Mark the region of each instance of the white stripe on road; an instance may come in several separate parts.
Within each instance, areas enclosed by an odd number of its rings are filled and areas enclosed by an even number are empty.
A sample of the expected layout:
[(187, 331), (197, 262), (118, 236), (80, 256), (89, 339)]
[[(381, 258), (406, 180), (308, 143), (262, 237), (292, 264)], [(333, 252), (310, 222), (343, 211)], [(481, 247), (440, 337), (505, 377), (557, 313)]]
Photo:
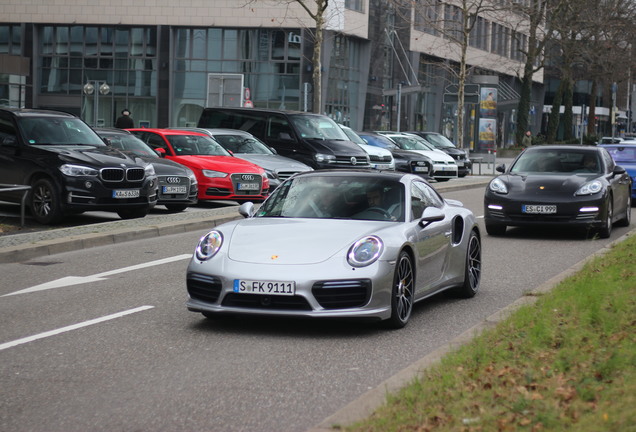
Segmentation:
[(18, 291), (3, 295), (3, 297), (27, 293), (51, 289), (98, 281), (103, 280), (108, 276), (111, 276), (116, 274), (164, 264), (181, 260), (192, 257), (192, 254), (184, 254), (175, 256), (136, 265), (131, 266), (83, 277), (73, 276), (68, 276), (60, 279), (35, 286)]
[(28, 337), (5, 343), (0, 345), (0, 351), (6, 349), (37, 340), (74, 330), (106, 321), (122, 317), (131, 314), (154, 308), (154, 306), (143, 306), (136, 308), (87, 321), (53, 330)]

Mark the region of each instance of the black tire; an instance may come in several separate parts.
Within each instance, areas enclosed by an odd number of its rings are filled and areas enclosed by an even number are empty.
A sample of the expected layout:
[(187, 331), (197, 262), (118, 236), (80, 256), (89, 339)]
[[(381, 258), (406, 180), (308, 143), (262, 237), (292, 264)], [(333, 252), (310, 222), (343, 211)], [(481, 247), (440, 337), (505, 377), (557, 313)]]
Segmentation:
[(397, 260), (391, 295), (391, 315), (386, 323), (387, 327), (394, 329), (399, 329), (404, 327), (408, 322), (412, 312), (414, 300), (414, 288), (415, 282), (414, 277), (413, 264), (410, 255), (405, 251), (401, 251)]
[(603, 220), (603, 225), (598, 231), (600, 238), (608, 238), (611, 236), (613, 221), (612, 223), (613, 213), (613, 201), (611, 196), (609, 196), (607, 204), (607, 208), (605, 216)]
[(485, 224), (486, 230), (487, 233), (492, 236), (501, 236), (505, 235), (507, 227), (506, 225), (498, 224), (494, 224), (486, 222)]
[(165, 206), (167, 209), (168, 210), (172, 212), (181, 212), (185, 210), (188, 206), (189, 205), (179, 204), (166, 204)]
[(479, 289), (482, 269), (481, 252), (481, 242), (479, 237), (475, 231), (472, 231), (469, 236), (466, 254), (465, 271), (464, 283), (455, 290), (458, 295), (464, 298), (471, 298), (475, 296)]
[(49, 178), (42, 178), (37, 180), (31, 185), (32, 189), (30, 193), (29, 204), (33, 218), (39, 223), (47, 225), (56, 223), (60, 221), (63, 215), (61, 204), (61, 198), (57, 187)]
[[(617, 226), (626, 227), (630, 225), (631, 223), (631, 212), (632, 202), (631, 195), (629, 195), (627, 200), (625, 213), (623, 218), (620, 219), (616, 224)], [(631, 187), (630, 190), (631, 192)]]
[(436, 178), (434, 179), (438, 182), (445, 182), (450, 180), (450, 178)]
[(117, 213), (122, 219), (129, 219), (142, 218), (146, 216), (149, 212), (149, 208), (145, 207), (141, 208), (127, 208), (118, 210)]

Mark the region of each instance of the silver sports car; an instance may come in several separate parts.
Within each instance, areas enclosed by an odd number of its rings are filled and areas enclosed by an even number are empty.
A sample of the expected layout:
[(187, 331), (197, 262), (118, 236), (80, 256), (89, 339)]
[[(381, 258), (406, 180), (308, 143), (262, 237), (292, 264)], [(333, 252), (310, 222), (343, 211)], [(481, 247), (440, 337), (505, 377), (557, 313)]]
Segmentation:
[(407, 324), (415, 302), (451, 288), (462, 297), (473, 297), (479, 289), (481, 270), (481, 237), (475, 216), (458, 201), (444, 200), (422, 177), (396, 172), (320, 170), (298, 174), (287, 180), (257, 209), (252, 203), (245, 203), (238, 210), (246, 218), (219, 225), (200, 239), (187, 270), (188, 309), (210, 318), (225, 314), (241, 314), (298, 317), (352, 317), (383, 320), (392, 328), (401, 328)]

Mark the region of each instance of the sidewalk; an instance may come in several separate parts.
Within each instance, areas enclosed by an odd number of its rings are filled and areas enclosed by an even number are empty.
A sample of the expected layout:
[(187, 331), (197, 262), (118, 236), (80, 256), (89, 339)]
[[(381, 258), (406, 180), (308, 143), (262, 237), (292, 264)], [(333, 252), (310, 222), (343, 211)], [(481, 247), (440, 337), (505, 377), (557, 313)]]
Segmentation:
[[(186, 211), (179, 213), (156, 216), (152, 218), (143, 218), (127, 220), (119, 220), (88, 225), (55, 229), (44, 229), (40, 231), (0, 236), (0, 263), (20, 262), (43, 256), (142, 239), (151, 238), (199, 230), (203, 232), (223, 223), (240, 217), (237, 206), (191, 212)], [(472, 175), (440, 183), (430, 183), (441, 193), (469, 188), (485, 186), (492, 177), (493, 168), (491, 163), (489, 175), (485, 173), (487, 164), (483, 164), (482, 175)]]

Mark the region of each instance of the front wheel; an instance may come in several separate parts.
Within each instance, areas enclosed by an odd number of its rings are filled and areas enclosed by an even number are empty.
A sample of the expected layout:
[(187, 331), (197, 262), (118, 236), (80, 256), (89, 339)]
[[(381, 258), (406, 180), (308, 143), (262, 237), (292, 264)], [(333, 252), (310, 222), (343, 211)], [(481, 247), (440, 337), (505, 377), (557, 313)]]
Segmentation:
[(465, 276), (463, 284), (456, 289), (457, 294), (464, 298), (473, 298), (479, 289), (482, 268), (481, 253), (481, 243), (479, 237), (475, 231), (472, 231), (469, 237), (466, 251), (465, 270)]
[(398, 258), (393, 283), (391, 298), (391, 316), (388, 320), (387, 324), (389, 328), (397, 329), (402, 328), (407, 324), (412, 312), (414, 299), (414, 277), (412, 260), (407, 252), (401, 251)]
[(145, 217), (148, 214), (149, 210), (146, 206), (142, 208), (127, 208), (118, 210), (117, 213), (122, 219), (132, 219)]
[(603, 221), (603, 226), (599, 230), (599, 236), (602, 238), (609, 238), (611, 234), (612, 230), (612, 226), (613, 222), (612, 223), (613, 213), (613, 201), (611, 195), (608, 199), (606, 215)]
[(51, 180), (46, 178), (43, 178), (35, 181), (32, 185), (32, 189), (30, 195), (30, 209), (35, 220), (39, 223), (47, 225), (56, 223), (62, 218), (63, 214), (61, 207), (61, 200), (57, 188)]
[(628, 195), (624, 217), (620, 219), (622, 220), (617, 221), (617, 226), (619, 226), (626, 227), (630, 225), (631, 221), (631, 212), (632, 202), (631, 195)]

